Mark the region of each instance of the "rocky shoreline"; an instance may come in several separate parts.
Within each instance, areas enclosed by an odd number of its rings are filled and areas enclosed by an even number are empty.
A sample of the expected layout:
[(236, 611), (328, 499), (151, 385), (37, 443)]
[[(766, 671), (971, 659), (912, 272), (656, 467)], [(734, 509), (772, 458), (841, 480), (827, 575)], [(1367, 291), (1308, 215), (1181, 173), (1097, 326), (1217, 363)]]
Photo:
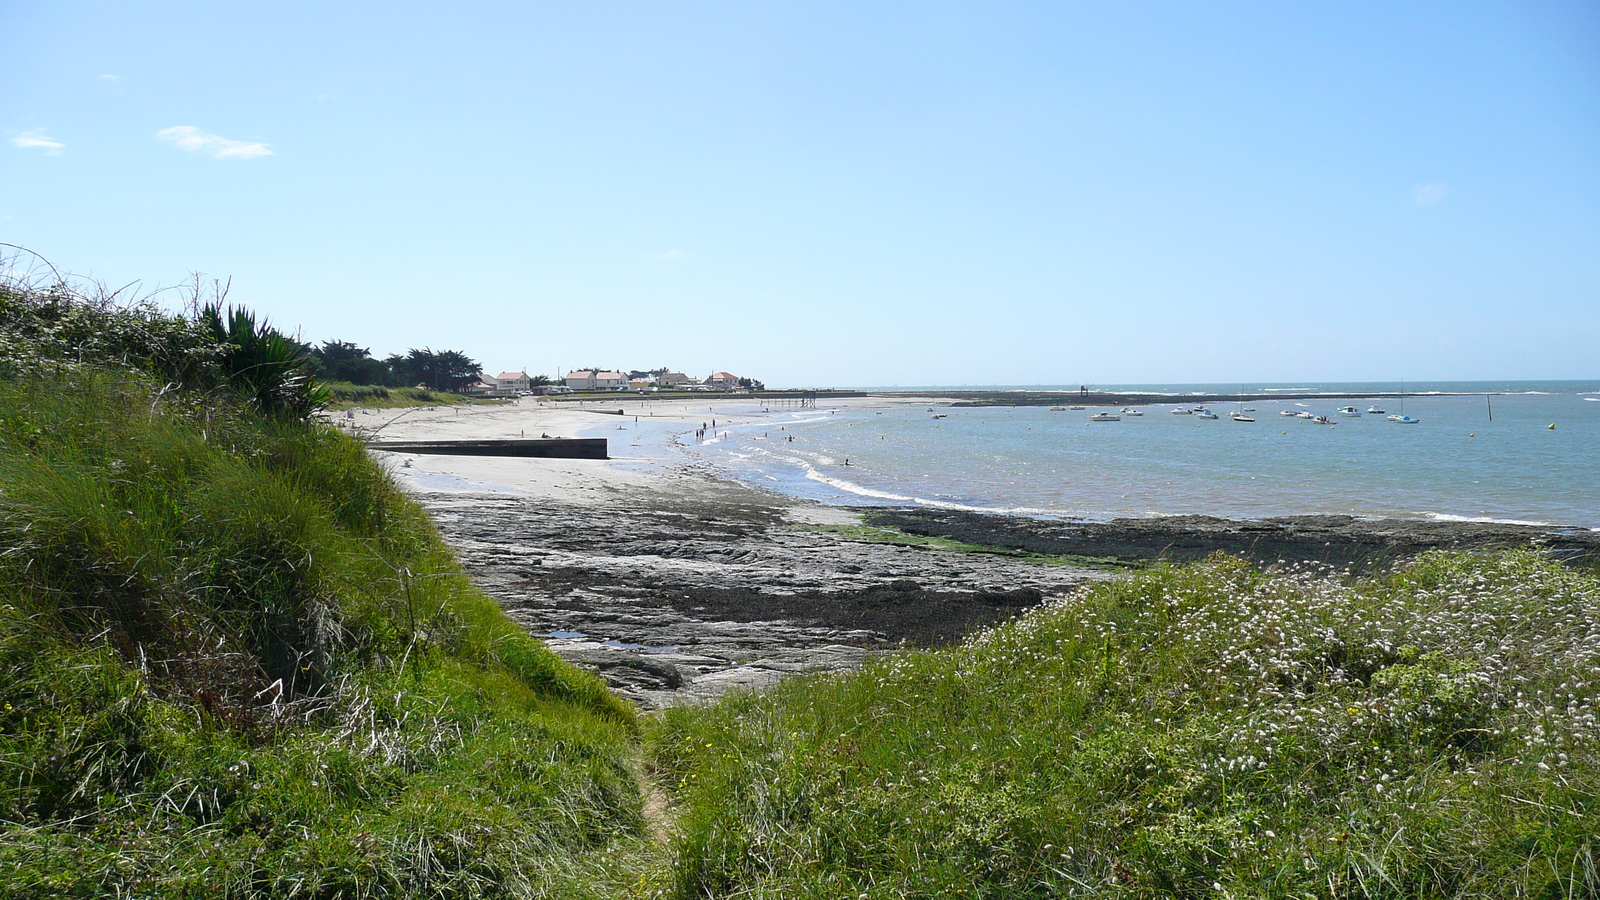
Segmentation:
[[(1296, 517), (1248, 522), (1189, 516), (1093, 523), (1048, 521), (946, 510), (822, 507), (689, 471), (639, 483), (611, 484), (575, 497), (424, 491), (419, 496), (477, 583), (503, 604), (512, 617), (566, 658), (599, 673), (620, 693), (647, 709), (711, 699), (729, 689), (767, 686), (787, 674), (855, 667), (870, 655), (904, 646), (940, 647), (1090, 581), (1116, 577), (1120, 567), (1161, 560), (1188, 561), (1222, 550), (1263, 563), (1314, 562), (1361, 572), (1388, 565), (1435, 547), (1478, 551), (1531, 545), (1573, 563), (1600, 561), (1600, 532), (1460, 522), (1369, 521), (1337, 516)], [(864, 539), (863, 524), (893, 542), (900, 535), (940, 538), (998, 551), (973, 552)]]
[(1066, 522), (948, 510), (910, 509), (862, 509), (864, 522), (913, 534), (1026, 553), (1104, 560), (1121, 564), (1140, 564), (1158, 561), (1188, 562), (1219, 552), (1241, 556), (1258, 563), (1313, 562), (1360, 572), (1372, 571), (1432, 549), (1487, 551), (1527, 547), (1538, 549), (1567, 564), (1600, 564), (1600, 532), (1587, 529), (1475, 522), (1386, 519), (1377, 520), (1335, 515), (1294, 516), (1245, 521), (1195, 515), (1116, 519), (1108, 522)]
[(833, 530), (856, 523), (854, 512), (806, 505), (733, 483), (692, 476), (665, 476), (660, 489), (616, 488), (609, 497), (575, 502), (501, 494), (433, 493), (419, 496), (477, 584), (497, 599), (513, 617), (564, 657), (601, 674), (620, 693), (646, 708), (710, 699), (731, 688), (766, 686), (793, 672), (853, 668), (870, 654), (905, 646), (941, 646), (1108, 573), (1088, 568), (1040, 565), (998, 555), (961, 553), (848, 539)]

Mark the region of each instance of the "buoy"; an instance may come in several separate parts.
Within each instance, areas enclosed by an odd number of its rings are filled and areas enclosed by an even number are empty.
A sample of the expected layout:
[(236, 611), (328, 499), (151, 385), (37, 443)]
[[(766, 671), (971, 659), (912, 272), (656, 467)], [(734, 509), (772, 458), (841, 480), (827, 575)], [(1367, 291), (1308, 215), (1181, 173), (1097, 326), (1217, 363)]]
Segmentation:
[(1551, 423), (1548, 427), (1549, 430), (1554, 430), (1556, 427), (1555, 423)]
[(1469, 437), (1474, 437), (1475, 439), (1475, 433), (1469, 433)]

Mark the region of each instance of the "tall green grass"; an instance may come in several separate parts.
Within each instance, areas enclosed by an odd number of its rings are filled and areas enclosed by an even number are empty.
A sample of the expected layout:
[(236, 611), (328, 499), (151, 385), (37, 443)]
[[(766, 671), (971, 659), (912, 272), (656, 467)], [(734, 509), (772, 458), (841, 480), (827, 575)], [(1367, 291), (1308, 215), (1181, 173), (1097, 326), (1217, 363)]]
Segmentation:
[(790, 681), (767, 693), (738, 695), (706, 709), (671, 709), (652, 738), (655, 765), (681, 808), (672, 891), (683, 897), (1593, 897), (1600, 891), (1600, 742), (1600, 578), (1559, 568), (1530, 553), (1491, 556), (1430, 555), (1396, 576), (1352, 582), (1312, 569), (1262, 573), (1232, 559), (1158, 570), (1094, 587), (947, 651), (899, 653), (851, 674)]
[(0, 381), (0, 897), (211, 896), (260, 897), (533, 896), (548, 887), (546, 868), (640, 830), (633, 713), (596, 679), (561, 662), (469, 584), (425, 517), (354, 442), (326, 429), (167, 392), (134, 375), (80, 369), (57, 381)]

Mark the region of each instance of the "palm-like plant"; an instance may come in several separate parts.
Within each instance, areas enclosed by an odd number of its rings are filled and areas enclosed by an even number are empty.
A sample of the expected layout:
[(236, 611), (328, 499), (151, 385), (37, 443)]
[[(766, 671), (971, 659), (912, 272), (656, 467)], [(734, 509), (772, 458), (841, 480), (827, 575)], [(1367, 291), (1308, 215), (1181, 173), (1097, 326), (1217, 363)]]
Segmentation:
[(329, 392), (310, 375), (308, 364), (309, 355), (304, 348), (275, 329), (265, 320), (258, 322), (254, 313), (242, 306), (229, 306), (225, 312), (219, 304), (206, 304), (200, 311), (201, 322), (219, 344), (226, 346), (218, 361), (224, 381), (263, 414), (303, 418), (326, 406), (330, 398)]

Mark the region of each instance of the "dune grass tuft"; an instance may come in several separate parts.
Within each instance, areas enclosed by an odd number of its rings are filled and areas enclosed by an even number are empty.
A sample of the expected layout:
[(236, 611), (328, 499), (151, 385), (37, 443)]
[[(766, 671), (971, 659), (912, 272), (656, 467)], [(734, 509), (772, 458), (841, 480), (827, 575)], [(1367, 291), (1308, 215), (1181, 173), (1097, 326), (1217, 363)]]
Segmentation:
[(167, 394), (137, 375), (80, 369), (61, 381), (0, 381), (0, 896), (194, 896), (268, 897), (531, 896), (542, 892), (543, 869), (640, 831), (634, 714), (596, 679), (565, 664), (516, 626), (468, 582), (424, 515), (356, 443), (328, 429)]

